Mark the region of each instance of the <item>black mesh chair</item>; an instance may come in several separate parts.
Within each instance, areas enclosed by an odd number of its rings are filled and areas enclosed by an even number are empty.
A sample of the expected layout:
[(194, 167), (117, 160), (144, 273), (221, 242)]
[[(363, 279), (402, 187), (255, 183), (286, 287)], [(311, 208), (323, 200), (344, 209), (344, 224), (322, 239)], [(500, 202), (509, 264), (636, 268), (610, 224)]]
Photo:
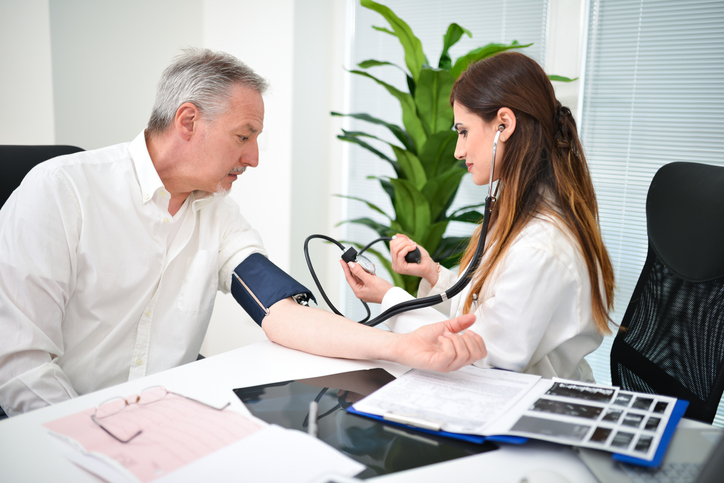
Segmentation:
[(64, 145), (0, 145), (0, 207), (2, 207), (11, 194), (18, 186), (27, 173), (36, 165), (41, 162), (62, 155), (69, 154), (83, 150), (79, 147)]
[(628, 390), (666, 395), (690, 401), (685, 417), (712, 424), (724, 387), (724, 167), (693, 163), (676, 162), (661, 167), (651, 182), (646, 203), (648, 242), (647, 259), (611, 350), (611, 369), (613, 384)]
[[(0, 145), (0, 208), (3, 206), (14, 190), (18, 187), (25, 176), (33, 167), (41, 162), (55, 157), (80, 151), (83, 151), (79, 147), (64, 145)], [(0, 406), (0, 420), (4, 419), (6, 415)]]

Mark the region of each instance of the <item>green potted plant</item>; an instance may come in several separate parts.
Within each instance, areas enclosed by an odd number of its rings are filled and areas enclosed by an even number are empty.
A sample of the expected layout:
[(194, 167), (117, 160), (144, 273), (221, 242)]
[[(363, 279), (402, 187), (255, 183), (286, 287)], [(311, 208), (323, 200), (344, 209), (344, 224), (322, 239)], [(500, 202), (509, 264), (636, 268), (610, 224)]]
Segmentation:
[[(448, 213), (466, 171), (465, 164), (454, 157), (457, 134), (453, 131), (453, 110), (449, 103), (450, 92), (457, 77), (472, 63), (505, 50), (529, 47), (515, 41), (510, 44), (489, 44), (471, 51), (453, 61), (448, 50), (465, 35), (472, 37), (472, 33), (455, 23), (451, 24), (443, 37), (443, 50), (436, 67), (432, 66), (425, 55), (420, 41), (405, 22), (387, 7), (371, 0), (361, 0), (361, 5), (378, 13), (386, 19), (391, 28), (372, 27), (378, 31), (395, 36), (404, 48), (406, 69), (386, 61), (367, 60), (358, 64), (359, 70), (350, 70), (353, 74), (367, 77), (383, 87), (399, 101), (402, 111), (402, 127), (363, 113), (344, 114), (332, 112), (334, 116), (346, 116), (383, 126), (390, 131), (399, 144), (387, 142), (365, 132), (344, 130), (337, 138), (361, 146), (390, 164), (394, 170), (395, 177), (375, 176), (391, 201), (395, 215), (390, 215), (372, 203), (359, 198), (347, 197), (365, 203), (373, 210), (383, 215), (388, 223), (381, 223), (366, 217), (345, 221), (368, 226), (382, 236), (391, 236), (397, 233), (403, 233), (427, 249), (433, 258), (448, 268), (456, 265), (467, 243), (468, 238), (445, 236), (446, 229), (451, 221), (477, 224), (483, 219), (480, 210), (484, 203), (464, 207)], [(370, 74), (367, 70), (382, 66), (394, 66), (406, 73), (408, 92), (402, 91)], [(416, 294), (418, 278), (399, 275), (392, 270), (390, 261), (377, 251), (370, 249), (390, 274), (394, 284)], [(369, 139), (388, 144), (394, 154), (392, 158), (370, 144)]]

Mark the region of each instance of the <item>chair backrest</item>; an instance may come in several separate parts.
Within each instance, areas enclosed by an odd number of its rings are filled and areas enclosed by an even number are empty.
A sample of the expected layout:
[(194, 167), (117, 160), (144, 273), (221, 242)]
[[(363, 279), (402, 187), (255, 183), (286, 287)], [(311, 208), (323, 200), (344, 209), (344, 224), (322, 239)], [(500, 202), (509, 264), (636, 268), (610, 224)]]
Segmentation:
[(18, 187), (25, 176), (33, 167), (41, 162), (62, 155), (69, 154), (83, 150), (79, 147), (64, 145), (0, 145), (0, 207), (2, 207), (13, 191)]
[(613, 384), (628, 390), (667, 395), (690, 401), (685, 417), (709, 423), (713, 421), (724, 387), (724, 167), (693, 163), (676, 162), (661, 167), (652, 180), (646, 202), (648, 252), (646, 261), (611, 350), (611, 370)]

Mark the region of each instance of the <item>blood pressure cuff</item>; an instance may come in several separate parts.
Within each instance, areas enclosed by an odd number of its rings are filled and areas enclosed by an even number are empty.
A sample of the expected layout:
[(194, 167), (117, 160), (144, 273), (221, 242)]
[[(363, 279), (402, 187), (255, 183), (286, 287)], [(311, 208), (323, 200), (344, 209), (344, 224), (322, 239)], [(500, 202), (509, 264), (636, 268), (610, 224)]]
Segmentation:
[(231, 293), (236, 300), (260, 327), (263, 319), (269, 312), (269, 308), (275, 303), (285, 298), (292, 297), (299, 303), (311, 299), (316, 303), (316, 299), (310, 291), (274, 264), (264, 256), (258, 253), (254, 253), (237, 266), (232, 273)]

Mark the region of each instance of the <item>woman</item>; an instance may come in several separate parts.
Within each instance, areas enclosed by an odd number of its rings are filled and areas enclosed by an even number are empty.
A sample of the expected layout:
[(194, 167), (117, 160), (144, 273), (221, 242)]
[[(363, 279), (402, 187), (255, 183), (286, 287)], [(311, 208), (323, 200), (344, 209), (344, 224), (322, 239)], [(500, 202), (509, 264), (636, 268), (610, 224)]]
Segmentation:
[[(492, 179), (498, 180), (484, 256), (469, 285), (457, 296), (436, 308), (450, 316), (474, 312), (477, 321), (470, 328), (482, 336), (489, 355), (475, 364), (553, 377), (593, 381), (593, 375), (584, 357), (599, 346), (604, 334), (610, 333), (608, 314), (612, 307), (614, 284), (612, 267), (599, 230), (597, 204), (591, 178), (570, 110), (560, 105), (547, 75), (536, 62), (520, 53), (504, 52), (471, 65), (455, 83), (451, 95), (458, 138), (455, 156), (465, 162), (477, 185), (489, 184), (494, 137), (500, 131)], [(421, 246), (422, 259), (419, 264), (407, 264), (403, 256), (417, 247), (408, 237), (399, 234), (390, 244), (393, 269), (399, 273), (422, 277), (418, 296), (441, 294), (455, 282), (457, 275), (439, 266)], [(356, 264), (343, 265), (348, 282), (361, 300), (382, 303), (383, 310), (412, 296), (381, 279), (368, 274)], [(404, 313), (386, 322), (395, 332), (407, 332), (441, 318), (433, 308)], [(479, 226), (460, 262), (460, 274), (471, 261), (480, 233)]]

